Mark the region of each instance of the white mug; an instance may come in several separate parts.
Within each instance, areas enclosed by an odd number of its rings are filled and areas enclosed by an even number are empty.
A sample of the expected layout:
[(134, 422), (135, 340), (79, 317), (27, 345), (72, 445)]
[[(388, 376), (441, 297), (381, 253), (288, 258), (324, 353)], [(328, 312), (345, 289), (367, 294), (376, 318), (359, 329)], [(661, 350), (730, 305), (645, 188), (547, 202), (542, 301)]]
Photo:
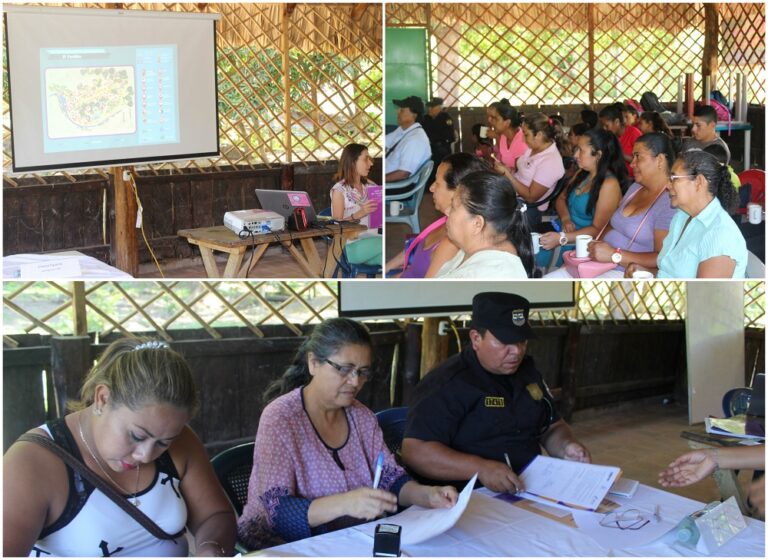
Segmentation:
[(404, 205), (402, 202), (398, 201), (391, 201), (389, 207), (390, 212), (390, 216), (398, 216), (403, 209), (404, 209)]
[(762, 220), (762, 206), (757, 203), (747, 203), (747, 216), (749, 224), (760, 224)]
[(654, 275), (650, 271), (638, 270), (634, 272), (633, 271), (632, 278), (635, 279), (646, 280), (650, 280), (654, 278)]
[(534, 254), (538, 254), (540, 250), (540, 240), (541, 234), (536, 232), (532, 232), (531, 234), (533, 251)]
[(576, 235), (575, 245), (576, 257), (579, 258), (584, 258), (589, 256), (588, 251), (588, 245), (594, 238), (590, 235)]
[(483, 139), (486, 138), (487, 138), (488, 126), (481, 126), (479, 132), (479, 137)]

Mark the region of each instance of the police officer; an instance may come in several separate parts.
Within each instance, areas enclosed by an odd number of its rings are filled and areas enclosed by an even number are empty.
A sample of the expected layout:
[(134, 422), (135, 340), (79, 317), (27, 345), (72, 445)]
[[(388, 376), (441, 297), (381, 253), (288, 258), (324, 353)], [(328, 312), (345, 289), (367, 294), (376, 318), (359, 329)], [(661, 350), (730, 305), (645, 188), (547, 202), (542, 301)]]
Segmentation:
[(451, 117), (443, 108), (443, 99), (435, 96), (432, 100), (426, 103), (427, 113), (422, 120), (422, 125), (429, 139), (432, 152), (432, 159), (434, 163), (432, 175), (428, 184), (432, 184), (437, 167), (443, 159), (451, 153), (451, 144), (455, 141), (456, 136)]
[(570, 428), (555, 409), (552, 396), (530, 357), (526, 355), (527, 343), (534, 335), (528, 321), (530, 305), (526, 298), (510, 293), (488, 292), (477, 294), (473, 300), (472, 327), (469, 334), (471, 345), (427, 374), (417, 388), (414, 406), (410, 408), (402, 448), (402, 458), (407, 466), (426, 480), (450, 481), (460, 489), (477, 471), (479, 483), (496, 492), (516, 492), (523, 489), (517, 474), (540, 453), (540, 444), (553, 457), (585, 462), (591, 462), (589, 451), (574, 437)]

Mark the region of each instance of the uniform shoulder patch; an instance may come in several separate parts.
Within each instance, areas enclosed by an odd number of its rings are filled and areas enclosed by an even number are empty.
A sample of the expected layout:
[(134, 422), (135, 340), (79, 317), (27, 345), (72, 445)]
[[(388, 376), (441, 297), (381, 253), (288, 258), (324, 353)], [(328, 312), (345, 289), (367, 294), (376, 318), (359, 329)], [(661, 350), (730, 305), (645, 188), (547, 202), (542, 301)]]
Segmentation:
[(537, 383), (531, 383), (526, 386), (526, 388), (529, 393), (534, 400), (537, 401), (541, 400), (543, 396), (543, 393), (540, 387)]

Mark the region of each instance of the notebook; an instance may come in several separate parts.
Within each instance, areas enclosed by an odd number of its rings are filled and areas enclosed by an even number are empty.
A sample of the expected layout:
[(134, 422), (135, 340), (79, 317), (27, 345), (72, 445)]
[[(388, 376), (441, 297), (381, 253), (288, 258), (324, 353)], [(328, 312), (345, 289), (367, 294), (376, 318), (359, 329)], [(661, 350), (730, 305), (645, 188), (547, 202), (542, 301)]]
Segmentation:
[(309, 194), (305, 191), (290, 191), (267, 189), (255, 189), (255, 193), (263, 210), (275, 211), (287, 220), (296, 208), (303, 208), (306, 215), (307, 221), (310, 225), (317, 222), (317, 217)]

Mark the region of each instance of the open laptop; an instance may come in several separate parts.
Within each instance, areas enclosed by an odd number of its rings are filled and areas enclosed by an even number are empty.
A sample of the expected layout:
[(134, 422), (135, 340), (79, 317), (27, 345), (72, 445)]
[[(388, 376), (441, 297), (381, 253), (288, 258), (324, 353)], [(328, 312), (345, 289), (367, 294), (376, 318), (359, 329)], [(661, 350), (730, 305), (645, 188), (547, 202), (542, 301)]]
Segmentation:
[(306, 215), (307, 223), (312, 224), (317, 223), (317, 217), (309, 194), (305, 191), (291, 191), (267, 189), (255, 189), (255, 193), (263, 210), (273, 211), (279, 214), (285, 218), (287, 223), (289, 217), (296, 208), (303, 208)]

